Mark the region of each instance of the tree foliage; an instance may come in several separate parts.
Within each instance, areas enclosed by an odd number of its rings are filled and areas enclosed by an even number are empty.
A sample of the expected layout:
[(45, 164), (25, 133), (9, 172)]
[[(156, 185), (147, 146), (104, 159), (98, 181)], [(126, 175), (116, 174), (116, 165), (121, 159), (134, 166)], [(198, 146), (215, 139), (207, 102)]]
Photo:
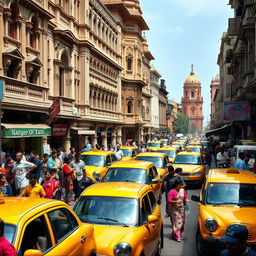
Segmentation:
[(177, 118), (174, 124), (174, 127), (175, 133), (180, 133), (187, 134), (188, 132), (188, 120), (185, 115), (181, 113), (177, 113)]

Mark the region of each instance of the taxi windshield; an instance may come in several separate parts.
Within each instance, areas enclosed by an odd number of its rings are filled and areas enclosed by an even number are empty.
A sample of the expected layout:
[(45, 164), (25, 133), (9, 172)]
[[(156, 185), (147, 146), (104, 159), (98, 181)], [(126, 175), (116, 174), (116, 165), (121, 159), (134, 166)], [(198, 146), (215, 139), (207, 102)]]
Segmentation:
[(175, 157), (176, 153), (176, 151), (166, 150), (160, 150), (159, 152), (167, 154), (168, 157)]
[(202, 164), (201, 157), (196, 155), (177, 155), (174, 161), (174, 164), (187, 164), (196, 165), (200, 165)]
[(131, 157), (132, 155), (132, 150), (130, 149), (121, 149), (121, 150), (123, 153), (124, 157)]
[(201, 151), (201, 149), (199, 148), (187, 148), (187, 152), (189, 150), (190, 151), (200, 153)]
[(242, 183), (244, 184), (234, 183), (210, 183), (207, 190), (206, 203), (212, 205), (229, 205), (250, 206), (256, 206), (256, 199), (255, 194), (256, 188), (256, 184), (250, 184)]
[(141, 183), (145, 184), (146, 182), (146, 171), (145, 169), (135, 168), (110, 168), (102, 181), (105, 182), (130, 182)]
[(86, 166), (91, 166), (104, 167), (104, 156), (96, 155), (81, 155), (81, 160), (83, 160)]
[(136, 160), (146, 161), (151, 162), (155, 164), (156, 168), (165, 168), (163, 160), (161, 157), (157, 157), (145, 156), (138, 156), (137, 155)]
[(255, 159), (256, 157), (256, 149), (252, 150), (248, 149), (240, 149), (239, 152), (244, 152), (245, 155), (249, 155), (251, 159)]
[(92, 224), (124, 226), (136, 226), (138, 223), (138, 203), (136, 199), (132, 198), (109, 197), (101, 196), (82, 196), (79, 200), (77, 204), (75, 205), (74, 210), (82, 222), (92, 223)]
[(4, 235), (7, 240), (11, 243), (13, 243), (14, 238), (16, 230), (16, 226), (6, 223), (4, 225)]
[(149, 142), (148, 145), (148, 147), (160, 147), (160, 144), (162, 143), (158, 142)]

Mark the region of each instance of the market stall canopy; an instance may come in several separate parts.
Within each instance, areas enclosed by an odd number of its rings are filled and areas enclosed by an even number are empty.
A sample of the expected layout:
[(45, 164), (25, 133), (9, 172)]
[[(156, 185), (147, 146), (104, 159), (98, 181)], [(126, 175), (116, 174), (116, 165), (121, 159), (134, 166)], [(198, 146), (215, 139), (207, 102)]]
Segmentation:
[(216, 134), (224, 131), (230, 128), (231, 126), (231, 124), (226, 124), (222, 126), (222, 127), (206, 131), (205, 133), (207, 137), (211, 135), (215, 135)]
[(28, 123), (24, 124), (15, 124), (7, 123), (3, 123), (0, 125), (4, 127), (3, 137), (6, 138), (12, 138), (31, 137), (36, 137), (51, 136), (52, 129), (51, 128), (51, 127), (45, 124), (32, 124)]

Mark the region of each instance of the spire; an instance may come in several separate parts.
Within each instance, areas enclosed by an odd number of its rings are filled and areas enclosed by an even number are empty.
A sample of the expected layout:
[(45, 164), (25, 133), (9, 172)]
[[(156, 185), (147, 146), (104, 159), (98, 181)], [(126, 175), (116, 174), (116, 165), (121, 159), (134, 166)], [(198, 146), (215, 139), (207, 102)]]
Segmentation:
[(191, 70), (190, 75), (194, 75), (194, 64), (191, 65)]

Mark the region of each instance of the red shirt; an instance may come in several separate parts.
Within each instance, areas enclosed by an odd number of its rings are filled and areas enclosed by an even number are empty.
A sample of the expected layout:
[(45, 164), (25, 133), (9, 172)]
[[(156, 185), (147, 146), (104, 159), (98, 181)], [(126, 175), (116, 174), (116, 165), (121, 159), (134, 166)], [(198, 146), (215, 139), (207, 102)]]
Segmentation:
[(16, 250), (15, 249), (11, 243), (10, 243), (4, 236), (0, 238), (0, 256), (17, 256)]
[(46, 194), (45, 198), (52, 198), (53, 196), (53, 194), (58, 187), (59, 187), (59, 183), (58, 181), (54, 179), (50, 179), (49, 181), (45, 181), (42, 186), (43, 186), (44, 189)]

